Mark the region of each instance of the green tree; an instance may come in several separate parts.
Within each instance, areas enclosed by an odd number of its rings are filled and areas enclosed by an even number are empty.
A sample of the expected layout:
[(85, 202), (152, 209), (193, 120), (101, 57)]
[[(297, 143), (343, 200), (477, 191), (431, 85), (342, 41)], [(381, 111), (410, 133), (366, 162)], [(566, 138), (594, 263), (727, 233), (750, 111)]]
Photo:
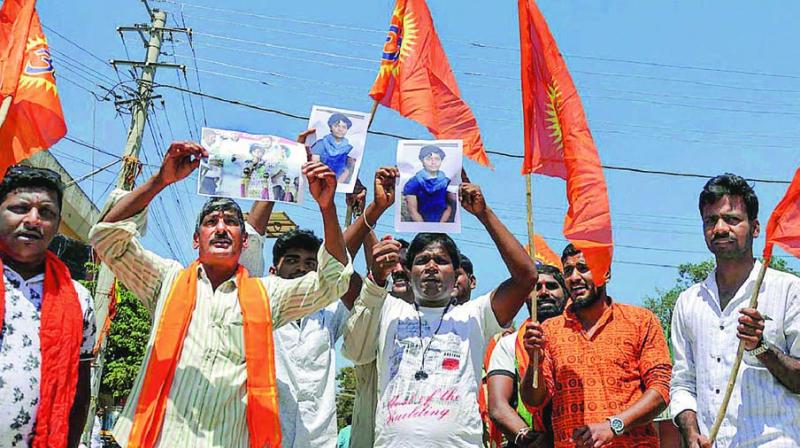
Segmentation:
[(337, 385), (336, 408), (338, 429), (340, 430), (347, 425), (347, 420), (352, 418), (356, 387), (357, 381), (354, 367), (349, 366), (343, 368), (338, 371), (336, 377)]
[[(672, 312), (678, 297), (683, 291), (695, 283), (702, 282), (715, 268), (715, 263), (713, 259), (698, 263), (689, 263), (681, 264), (678, 269), (678, 277), (674, 286), (666, 290), (657, 289), (654, 295), (646, 296), (643, 302), (644, 306), (654, 312), (660, 321), (666, 337), (669, 341)], [(774, 257), (771, 262), (770, 267), (773, 269), (798, 275), (798, 273), (790, 268), (785, 258), (778, 258)]]

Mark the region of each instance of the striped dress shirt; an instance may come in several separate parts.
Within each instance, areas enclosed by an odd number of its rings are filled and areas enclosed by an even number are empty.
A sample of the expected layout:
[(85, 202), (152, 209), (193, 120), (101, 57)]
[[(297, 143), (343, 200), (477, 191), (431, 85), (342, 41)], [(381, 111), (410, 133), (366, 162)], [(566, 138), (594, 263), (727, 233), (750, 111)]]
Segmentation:
[[(671, 337), (674, 357), (674, 364), (671, 385), (671, 414), (674, 418), (687, 409), (696, 411), (701, 434), (708, 435), (721, 404), (738, 345), (737, 330), (740, 309), (747, 307), (761, 263), (757, 261), (750, 275), (724, 310), (720, 309), (718, 288), (714, 271), (703, 282), (693, 285), (679, 296), (673, 312)], [(738, 447), (760, 447), (785, 448), (800, 447), (800, 395), (792, 393), (776, 379), (758, 359), (745, 353), (725, 418), (716, 441), (716, 448)], [(758, 310), (771, 319), (766, 321), (764, 340), (784, 353), (796, 358), (800, 356), (800, 277), (769, 269), (759, 292)]]
[[(201, 265), (199, 269), (196, 303), (170, 390), (158, 447), (198, 448), (202, 447), (249, 448), (249, 440), (246, 416), (246, 370), (244, 352), (243, 320), (234, 277), (213, 290)], [(183, 267), (176, 261), (164, 259), (144, 249), (137, 238), (137, 227), (134, 218), (125, 221), (97, 224), (90, 233), (90, 239), (101, 260), (108, 265), (120, 281), (133, 292), (153, 315), (154, 322), (158, 322), (167, 295)], [(323, 243), (318, 254), (319, 269), (300, 278), (288, 280), (272, 276), (260, 279), (268, 293), (274, 328), (318, 310), (337, 300), (348, 288), (353, 264), (343, 265), (328, 253)], [(141, 368), (123, 411), (113, 430), (114, 437), (121, 447), (126, 447), (145, 371)], [(245, 267), (252, 257), (261, 257), (262, 243), (257, 235), (249, 234), (251, 245), (239, 259)], [(143, 366), (149, 362), (155, 337), (154, 330), (148, 340)]]

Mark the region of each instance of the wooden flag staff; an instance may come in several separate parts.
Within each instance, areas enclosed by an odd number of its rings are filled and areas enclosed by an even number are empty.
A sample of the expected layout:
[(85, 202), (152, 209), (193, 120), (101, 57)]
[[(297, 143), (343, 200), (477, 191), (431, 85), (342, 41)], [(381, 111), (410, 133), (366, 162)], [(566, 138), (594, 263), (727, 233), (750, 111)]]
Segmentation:
[[(347, 206), (345, 220), (345, 227), (349, 227), (352, 223), (353, 217), (353, 209), (352, 205), (348, 203)], [(370, 110), (367, 131), (368, 131), (374, 118), (376, 112), (379, 105), (379, 101), (375, 100)]]
[[(738, 345), (737, 354), (730, 374), (722, 404), (709, 435), (711, 445), (713, 446), (721, 425), (724, 419), (736, 380), (744, 352), (744, 343), (740, 340)], [(766, 257), (763, 261), (761, 268), (758, 274), (749, 304), (749, 308), (757, 308), (758, 304), (758, 295), (766, 272), (771, 261), (771, 257)]]
[[(534, 240), (533, 208), (532, 197), (532, 179), (531, 174), (526, 174), (526, 195), (527, 217), (528, 241), (528, 247), (530, 256), (535, 262), (536, 254)], [(537, 312), (538, 304), (537, 295), (534, 288), (530, 295), (531, 307), (531, 320), (538, 323)], [(533, 360), (533, 387), (538, 388), (538, 381), (539, 359), (538, 352), (535, 352)]]

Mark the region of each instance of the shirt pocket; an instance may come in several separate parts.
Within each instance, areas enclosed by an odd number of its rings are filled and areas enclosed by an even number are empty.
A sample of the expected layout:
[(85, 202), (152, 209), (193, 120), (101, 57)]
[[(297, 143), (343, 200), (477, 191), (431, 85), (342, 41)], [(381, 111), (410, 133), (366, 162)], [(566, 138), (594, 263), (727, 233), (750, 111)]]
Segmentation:
[(221, 349), (221, 355), (228, 359), (233, 363), (237, 365), (243, 364), (245, 361), (243, 320), (241, 314), (237, 312), (238, 316), (233, 317), (229, 321), (224, 323), (220, 333), (222, 338)]

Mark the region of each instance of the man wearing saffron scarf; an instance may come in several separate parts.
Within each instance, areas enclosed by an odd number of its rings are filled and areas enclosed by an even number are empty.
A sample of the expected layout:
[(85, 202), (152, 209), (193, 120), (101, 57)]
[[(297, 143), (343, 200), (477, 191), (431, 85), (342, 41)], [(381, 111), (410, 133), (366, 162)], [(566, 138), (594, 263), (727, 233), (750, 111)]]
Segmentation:
[(418, 172), (405, 185), (403, 189), (403, 195), (409, 215), (412, 221), (419, 222), (448, 222), (452, 219), (453, 210), (452, 203), (456, 200), (454, 194), (448, 193), (447, 189), (451, 180), (440, 170), (445, 154), (442, 149), (434, 145), (428, 145), (420, 149), (419, 158), (423, 165), (423, 169)]
[(77, 446), (88, 413), (90, 365), (96, 329), (91, 296), (85, 288), (71, 279), (68, 268), (47, 248), (58, 231), (64, 187), (59, 175), (53, 171), (25, 166), (10, 167), (0, 185), (0, 255), (4, 281), (0, 285), (0, 419), (0, 447), (64, 448)]
[(324, 307), (337, 300), (347, 290), (352, 268), (347, 255), (333, 200), (336, 184), (334, 173), (320, 162), (309, 162), (303, 168), (312, 195), (319, 204), (324, 226), (324, 241), (318, 253), (318, 270), (297, 278), (285, 279), (277, 277), (251, 278), (238, 259), (249, 243), (242, 213), (236, 202), (214, 197), (206, 203), (199, 217), (192, 244), (198, 251), (198, 260), (186, 269), (175, 261), (166, 260), (144, 249), (138, 241), (135, 220), (157, 194), (169, 185), (187, 177), (207, 154), (201, 146), (187, 142), (175, 142), (170, 147), (159, 172), (152, 178), (119, 200), (93, 229), (90, 237), (100, 257), (123, 283), (136, 294), (153, 315), (154, 323), (143, 364), (125, 408), (113, 431), (116, 440), (122, 447), (226, 447), (279, 447), (281, 442), (273, 349), (272, 330)]
[(352, 125), (351, 121), (348, 117), (341, 113), (334, 113), (329, 118), (327, 122), (331, 132), (323, 138), (314, 143), (311, 148), (311, 152), (315, 160), (319, 160), (333, 170), (339, 183), (349, 183), (355, 164), (356, 160), (348, 155), (354, 149), (345, 136)]

